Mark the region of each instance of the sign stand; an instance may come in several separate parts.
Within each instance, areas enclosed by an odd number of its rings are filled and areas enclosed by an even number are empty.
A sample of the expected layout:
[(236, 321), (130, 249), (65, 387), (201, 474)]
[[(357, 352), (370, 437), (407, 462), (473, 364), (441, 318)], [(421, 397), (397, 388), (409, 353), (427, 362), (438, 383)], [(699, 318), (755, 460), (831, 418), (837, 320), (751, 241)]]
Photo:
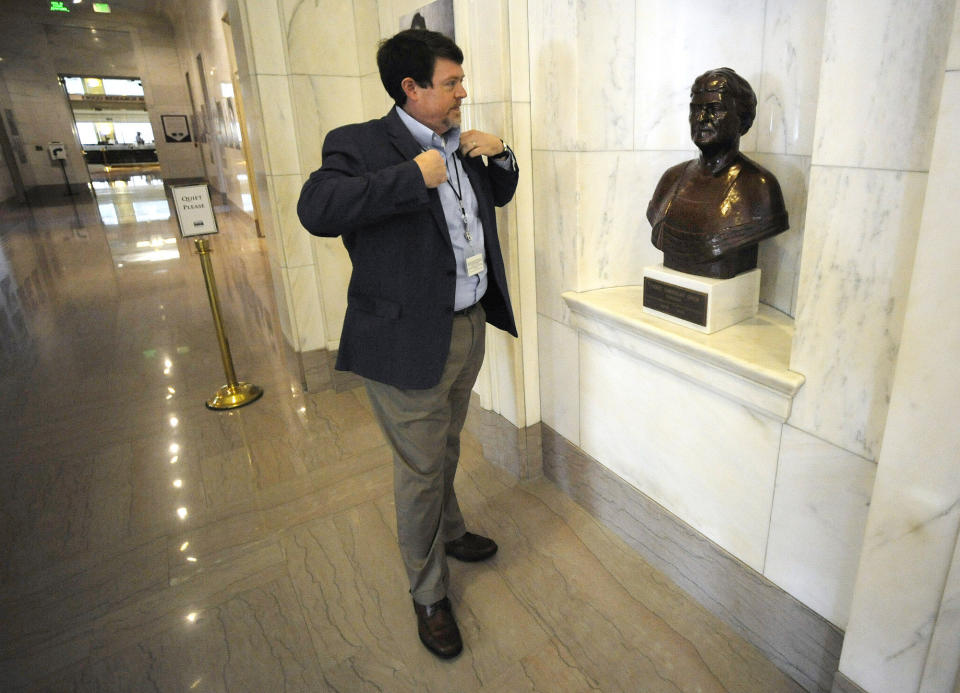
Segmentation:
[[(263, 389), (257, 385), (237, 381), (230, 350), (222, 320), (214, 273), (210, 257), (210, 248), (208, 238), (196, 238), (194, 242), (199, 255), (220, 349), (227, 384), (218, 389), (212, 398), (206, 402), (207, 409), (216, 410), (234, 409), (251, 403), (262, 397)], [(218, 229), (209, 196), (209, 187), (205, 184), (193, 185), (171, 186), (181, 234), (185, 237), (217, 233)]]

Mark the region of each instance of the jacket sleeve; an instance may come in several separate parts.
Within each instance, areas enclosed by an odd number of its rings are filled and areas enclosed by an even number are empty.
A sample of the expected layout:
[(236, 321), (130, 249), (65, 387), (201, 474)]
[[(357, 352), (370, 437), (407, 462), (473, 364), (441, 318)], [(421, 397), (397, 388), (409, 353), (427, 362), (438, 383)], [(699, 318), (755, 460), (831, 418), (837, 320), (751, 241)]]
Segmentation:
[(360, 145), (362, 133), (346, 128), (340, 128), (329, 133), (324, 142), (321, 168), (313, 172), (302, 188), (297, 207), (298, 215), (302, 225), (313, 235), (329, 237), (340, 236), (358, 228), (399, 214), (414, 211), (429, 204), (427, 189), (418, 165), (412, 159), (378, 168), (372, 168), (367, 164)]
[(500, 208), (512, 200), (519, 180), (519, 170), (514, 154), (512, 164), (509, 168), (504, 168), (492, 162), (488, 161), (486, 165), (486, 173), (492, 188), (494, 204)]

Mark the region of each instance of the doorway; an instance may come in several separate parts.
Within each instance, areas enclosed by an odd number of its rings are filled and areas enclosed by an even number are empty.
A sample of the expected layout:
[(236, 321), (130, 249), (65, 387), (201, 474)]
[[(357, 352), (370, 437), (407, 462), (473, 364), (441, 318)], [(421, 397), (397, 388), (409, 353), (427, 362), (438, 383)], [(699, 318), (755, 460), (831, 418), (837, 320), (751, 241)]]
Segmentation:
[(61, 74), (60, 79), (74, 118), (76, 132), (91, 180), (107, 176), (116, 169), (129, 173), (131, 169), (138, 169), (142, 172), (160, 172), (153, 129), (146, 109), (142, 81), (137, 77), (109, 77)]

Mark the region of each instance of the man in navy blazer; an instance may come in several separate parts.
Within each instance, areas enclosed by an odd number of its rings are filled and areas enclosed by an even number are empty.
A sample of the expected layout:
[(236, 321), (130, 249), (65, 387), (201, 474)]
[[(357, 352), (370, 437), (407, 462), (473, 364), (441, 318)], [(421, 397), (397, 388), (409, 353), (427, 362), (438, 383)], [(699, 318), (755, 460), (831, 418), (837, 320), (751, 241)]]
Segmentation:
[(465, 96), (462, 51), (446, 35), (424, 30), (406, 30), (381, 43), (377, 56), (381, 80), (396, 105), (384, 118), (331, 130), (324, 141), (322, 166), (305, 182), (297, 208), (302, 225), (313, 235), (342, 238), (353, 266), (336, 368), (362, 375), (372, 406), (394, 454), (395, 495), (399, 546), (409, 580), (421, 641), (433, 653), (444, 658), (456, 656), (463, 646), (447, 594), (449, 577), (445, 556), (473, 562), (491, 557), (498, 548), (493, 540), (467, 531), (454, 490), (462, 429), (472, 388), (483, 360), (485, 322), (517, 336), (497, 232), (495, 208), (511, 201), (519, 178), (515, 157), (498, 136), (476, 130), (460, 132), (460, 105)]

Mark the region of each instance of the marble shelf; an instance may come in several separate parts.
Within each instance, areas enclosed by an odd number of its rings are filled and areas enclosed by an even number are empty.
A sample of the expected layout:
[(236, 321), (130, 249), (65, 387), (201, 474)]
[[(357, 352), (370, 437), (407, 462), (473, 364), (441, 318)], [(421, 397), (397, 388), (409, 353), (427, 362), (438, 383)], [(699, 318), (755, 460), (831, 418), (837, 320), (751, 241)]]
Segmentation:
[(789, 416), (794, 396), (804, 383), (804, 376), (788, 369), (794, 330), (793, 319), (763, 303), (755, 317), (709, 335), (680, 326), (642, 312), (642, 286), (625, 286), (581, 292), (566, 292), (561, 295), (571, 311), (571, 324), (588, 335), (674, 373), (679, 376), (782, 422)]

